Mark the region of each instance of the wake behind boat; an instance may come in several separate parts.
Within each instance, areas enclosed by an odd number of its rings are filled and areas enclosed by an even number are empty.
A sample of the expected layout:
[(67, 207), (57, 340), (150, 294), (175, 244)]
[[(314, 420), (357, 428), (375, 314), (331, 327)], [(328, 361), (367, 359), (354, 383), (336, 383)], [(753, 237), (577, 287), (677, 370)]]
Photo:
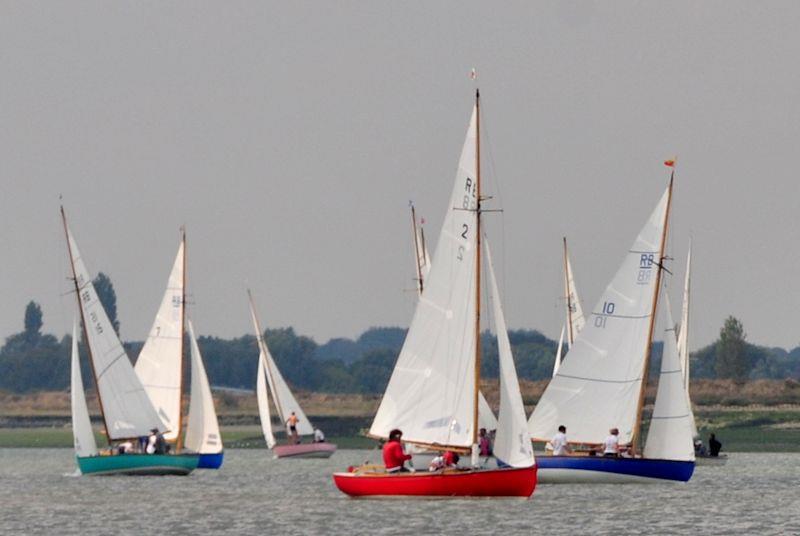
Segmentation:
[(97, 447), (89, 418), (81, 376), (78, 349), (77, 325), (73, 328), (71, 379), (71, 398), (74, 446), (79, 470), (86, 475), (187, 475), (198, 466), (199, 456), (195, 454), (155, 454), (133, 453), (140, 438), (145, 438), (152, 432), (163, 433), (168, 431), (150, 401), (99, 299), (70, 230), (62, 206), (61, 211), (75, 287), (86, 343), (109, 448), (100, 451)]
[(482, 249), (480, 155), (480, 102), (477, 94), (450, 200), (432, 265), (401, 351), (369, 433), (372, 437), (399, 441), (399, 429), (407, 442), (431, 450), (471, 453), (471, 469), (448, 468), (425, 472), (388, 472), (382, 467), (367, 465), (332, 475), (334, 482), (340, 491), (354, 497), (416, 496), (424, 497), (530, 497), (536, 486), (536, 467), (531, 445), (526, 437), (524, 410), (489, 250), (486, 244), (487, 265), (499, 354), (501, 402), (494, 453), (508, 468), (486, 469), (479, 466), (478, 450), (480, 358), (481, 258)]

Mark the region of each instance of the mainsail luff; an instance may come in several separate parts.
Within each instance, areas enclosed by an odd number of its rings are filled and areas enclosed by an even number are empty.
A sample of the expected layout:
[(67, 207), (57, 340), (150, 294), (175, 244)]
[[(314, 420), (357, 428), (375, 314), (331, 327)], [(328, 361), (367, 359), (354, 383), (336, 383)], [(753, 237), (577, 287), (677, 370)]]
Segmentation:
[(417, 273), (417, 286), (418, 294), (422, 294), (424, 287), (422, 268), (423, 259), (421, 259), (421, 247), (419, 233), (417, 227), (417, 223), (414, 204), (411, 204), (412, 228), (414, 243), (415, 261)]
[(567, 306), (567, 316), (568, 334), (567, 345), (568, 349), (572, 347), (576, 338), (582, 329), (585, 323), (583, 312), (578, 297), (573, 273), (569, 259), (567, 247), (566, 237), (563, 237), (564, 254), (565, 294), (565, 298)]
[(649, 329), (645, 351), (645, 357), (643, 365), (639, 399), (637, 406), (636, 418), (631, 439), (631, 446), (635, 450), (637, 446), (637, 441), (640, 437), (641, 424), (649, 369), (649, 365), (652, 349), (652, 343), (658, 304), (658, 298), (660, 293), (661, 279), (668, 228), (674, 179), (674, 169), (671, 173), (667, 194), (667, 200), (658, 259), (655, 285)]
[(476, 234), (475, 273), (475, 361), (474, 370), (475, 374), (474, 391), (474, 409), (472, 442), (474, 451), (478, 441), (480, 381), (481, 355), (480, 324), (481, 312), (480, 308), (481, 304), (481, 176), (480, 153), (480, 91), (476, 89), (475, 105), (476, 125), (475, 148), (476, 192), (475, 227)]

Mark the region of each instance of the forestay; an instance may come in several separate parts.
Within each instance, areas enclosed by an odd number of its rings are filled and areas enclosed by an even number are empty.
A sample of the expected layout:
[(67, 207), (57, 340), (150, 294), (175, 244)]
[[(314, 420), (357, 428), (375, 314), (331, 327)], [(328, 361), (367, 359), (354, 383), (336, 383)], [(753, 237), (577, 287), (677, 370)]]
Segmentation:
[(402, 429), (406, 441), (447, 446), (470, 447), (473, 441), (475, 375), (476, 225), (477, 221), (476, 148), (476, 107), (470, 121), (451, 196), (437, 244), (431, 269), (393, 373), (370, 430), (370, 435), (385, 438), (393, 428)]
[(153, 407), (97, 295), (88, 271), (85, 266), (74, 239), (65, 222), (73, 270), (88, 343), (109, 440), (147, 436), (151, 429), (167, 430)]
[(677, 349), (673, 320), (668, 300), (662, 300), (666, 327), (664, 331), (662, 361), (655, 403), (644, 451), (644, 458), (690, 461), (695, 459), (692, 437), (693, 416), (682, 378), (682, 369)]
[(529, 420), (529, 430), (532, 438), (539, 441), (547, 441), (555, 434), (559, 425), (565, 425), (569, 431), (569, 441), (583, 443), (600, 443), (612, 427), (620, 428), (620, 443), (630, 443), (637, 415), (638, 400), (643, 378), (645, 356), (650, 343), (648, 339), (661, 244), (669, 193), (667, 189), (631, 247), (617, 273), (600, 298), (581, 334), (565, 357), (557, 374), (550, 382)]
[(200, 351), (197, 342), (192, 323), (188, 321), (188, 327), (190, 342), (191, 366), (191, 392), (188, 419), (184, 444), (186, 448), (192, 451), (205, 454), (212, 454), (222, 452), (223, 446), (211, 391)]
[(91, 424), (84, 391), (79, 360), (78, 341), (78, 324), (76, 319), (73, 326), (71, 356), (71, 403), (73, 436), (75, 454), (80, 457), (95, 456), (98, 452)]
[(486, 240), (486, 262), (488, 269), (498, 347), (500, 380), (500, 403), (498, 425), (494, 448), (494, 453), (497, 459), (513, 467), (529, 467), (535, 464), (532, 445), (528, 436), (525, 412), (505, 321), (489, 247)]
[(260, 352), (260, 359), (263, 357), (267, 382), (272, 398), (284, 424), (285, 424), (293, 412), (298, 420), (296, 427), (299, 435), (310, 435), (314, 434), (314, 429), (307, 417), (293, 395), (288, 385), (282, 376), (263, 338), (263, 334), (260, 329), (260, 324), (257, 319), (254, 307), (251, 300), (251, 312), (258, 339)]
[(182, 240), (169, 277), (166, 289), (152, 327), (136, 362), (135, 369), (153, 405), (169, 431), (164, 437), (168, 440), (174, 440), (179, 436), (180, 425), (182, 385), (183, 323), (184, 293), (184, 240)]

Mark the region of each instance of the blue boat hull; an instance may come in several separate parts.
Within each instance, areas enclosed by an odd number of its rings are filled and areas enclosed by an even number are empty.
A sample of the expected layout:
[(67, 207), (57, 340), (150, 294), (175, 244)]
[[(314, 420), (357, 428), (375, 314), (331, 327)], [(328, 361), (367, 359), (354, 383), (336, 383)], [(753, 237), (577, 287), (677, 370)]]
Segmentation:
[(672, 481), (685, 482), (689, 481), (693, 473), (695, 465), (694, 461), (682, 461), (636, 458), (589, 456), (537, 456), (536, 460), (539, 468), (539, 482), (544, 484), (549, 483), (619, 483)]
[(199, 469), (219, 469), (223, 463), (224, 451), (219, 453), (207, 454), (201, 453), (199, 459), (197, 467)]

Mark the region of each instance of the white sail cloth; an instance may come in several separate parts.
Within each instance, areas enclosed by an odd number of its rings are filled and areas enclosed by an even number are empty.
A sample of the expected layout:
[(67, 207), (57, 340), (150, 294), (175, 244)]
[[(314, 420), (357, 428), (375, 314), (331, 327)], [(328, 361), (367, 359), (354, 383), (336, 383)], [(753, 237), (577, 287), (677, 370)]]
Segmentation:
[(282, 376), (264, 340), (252, 301), (251, 302), (251, 313), (257, 337), (260, 352), (259, 361), (263, 361), (263, 365), (268, 387), (277, 410), (285, 425), (289, 419), (293, 412), (298, 419), (296, 427), (298, 435), (313, 435), (314, 428), (293, 395), (288, 385)]
[(272, 428), (268, 394), (266, 384), (266, 379), (265, 360), (264, 353), (260, 349), (257, 375), (256, 388), (257, 400), (262, 431), (268, 448), (274, 448), (276, 441)]
[(565, 242), (565, 267), (567, 302), (567, 316), (568, 336), (567, 340), (568, 344), (568, 349), (571, 347), (578, 335), (582, 330), (585, 324), (585, 320), (581, 304), (580, 304), (569, 257), (566, 251), (566, 240)]
[(645, 458), (690, 461), (695, 459), (692, 430), (694, 419), (682, 378), (682, 369), (677, 349), (673, 320), (668, 300), (662, 300), (666, 327), (664, 331), (662, 361), (655, 403), (643, 454)]
[(648, 338), (663, 229), (669, 194), (669, 188), (664, 193), (625, 257), (621, 267), (602, 295), (581, 334), (565, 357), (558, 372), (549, 384), (529, 420), (529, 430), (532, 438), (539, 441), (547, 441), (555, 434), (559, 425), (565, 425), (569, 431), (570, 442), (600, 443), (612, 427), (619, 427), (621, 444), (630, 443), (637, 415), (638, 400), (643, 378), (645, 356), (650, 342)]
[[(682, 312), (680, 326), (677, 336), (677, 349), (680, 360), (683, 373), (683, 382), (687, 397), (691, 402), (690, 391), (690, 355), (688, 347), (689, 318), (690, 308), (691, 266), (691, 242), (690, 244), (687, 259), (682, 308)], [(693, 438), (699, 435), (694, 417), (692, 415), (692, 422)]]
[(98, 454), (96, 443), (91, 424), (82, 381), (78, 347), (78, 325), (76, 320), (73, 326), (71, 356), (71, 404), (73, 437), (76, 456), (82, 457), (93, 456)]
[(205, 454), (210, 454), (222, 452), (223, 446), (211, 391), (200, 351), (196, 339), (192, 323), (188, 322), (191, 353), (191, 392), (188, 419), (184, 444), (186, 448), (192, 451)]
[(476, 224), (477, 195), (476, 162), (477, 109), (474, 108), (463, 147), (453, 189), (434, 255), (437, 263), (433, 263), (396, 365), (370, 430), (372, 436), (386, 438), (392, 428), (402, 429), (405, 441), (446, 446), (470, 447), (473, 442), (475, 376)]
[(148, 435), (153, 427), (165, 432), (165, 426), (157, 414), (103, 308), (71, 232), (66, 228), (80, 306), (98, 390), (109, 440), (139, 437)]
[(562, 328), (560, 335), (553, 367), (552, 377), (555, 377), (559, 370), (562, 358), (563, 345), (565, 334), (566, 328), (565, 324)]
[(535, 464), (532, 444), (529, 439), (525, 412), (505, 321), (489, 247), (487, 240), (485, 250), (493, 308), (498, 347), (500, 380), (500, 403), (498, 425), (494, 448), (494, 453), (497, 459), (513, 467), (530, 467)]
[(182, 239), (170, 274), (166, 289), (152, 327), (136, 362), (135, 369), (153, 405), (169, 431), (164, 435), (167, 440), (173, 441), (179, 436), (180, 428), (182, 382), (183, 326), (184, 290), (184, 241)]

